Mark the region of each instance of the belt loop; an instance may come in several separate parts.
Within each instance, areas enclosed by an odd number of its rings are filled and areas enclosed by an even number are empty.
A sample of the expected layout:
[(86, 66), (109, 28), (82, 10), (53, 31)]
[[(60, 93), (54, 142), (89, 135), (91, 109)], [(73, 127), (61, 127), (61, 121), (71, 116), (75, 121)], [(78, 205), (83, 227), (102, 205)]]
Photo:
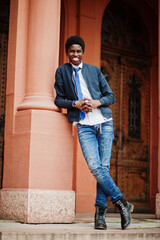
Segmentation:
[(100, 133), (102, 131), (101, 124), (100, 125)]

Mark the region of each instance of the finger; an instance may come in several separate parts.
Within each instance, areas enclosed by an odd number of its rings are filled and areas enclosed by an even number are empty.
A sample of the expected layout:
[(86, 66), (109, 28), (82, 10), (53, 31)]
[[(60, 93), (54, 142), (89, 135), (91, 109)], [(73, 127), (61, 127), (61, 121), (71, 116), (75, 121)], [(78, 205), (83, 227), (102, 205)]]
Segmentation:
[(84, 107), (88, 108), (92, 108), (92, 104), (88, 103), (86, 103), (85, 102)]
[(92, 110), (88, 110), (88, 109), (83, 112), (87, 113), (92, 112)]
[(94, 109), (91, 108), (84, 108), (81, 110), (90, 112)]

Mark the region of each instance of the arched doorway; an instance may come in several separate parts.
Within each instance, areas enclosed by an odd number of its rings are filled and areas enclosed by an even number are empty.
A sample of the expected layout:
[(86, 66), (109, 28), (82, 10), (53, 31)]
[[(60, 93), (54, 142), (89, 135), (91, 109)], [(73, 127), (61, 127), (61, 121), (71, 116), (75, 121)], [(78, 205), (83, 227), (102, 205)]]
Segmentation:
[(115, 137), (113, 147), (111, 165), (111, 174), (123, 193), (125, 198), (132, 202), (135, 206), (135, 212), (149, 212), (149, 165), (150, 167), (149, 151), (150, 99), (150, 63), (151, 65), (149, 39), (144, 25), (139, 15), (134, 8), (122, 1), (116, 0), (112, 0), (107, 7), (103, 16), (101, 42), (101, 68), (115, 95), (116, 100), (112, 107), (114, 122)]
[(7, 72), (7, 60), (8, 44), (8, 40), (9, 20), (9, 14), (10, 4), (10, 0), (1, 0), (0, 9), (0, 189), (2, 186), (3, 164), (4, 143), (4, 132), (5, 112), (5, 99)]

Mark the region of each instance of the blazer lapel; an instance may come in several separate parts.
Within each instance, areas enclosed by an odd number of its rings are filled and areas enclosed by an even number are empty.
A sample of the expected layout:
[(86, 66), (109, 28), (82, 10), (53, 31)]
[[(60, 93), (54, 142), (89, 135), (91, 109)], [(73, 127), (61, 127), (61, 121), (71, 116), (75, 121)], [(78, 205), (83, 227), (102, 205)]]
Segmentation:
[(70, 85), (70, 91), (72, 91), (74, 95), (74, 96), (77, 100), (76, 90), (74, 81), (73, 76), (73, 69), (71, 64), (69, 63), (68, 62), (66, 71), (67, 77), (67, 83), (69, 87)]

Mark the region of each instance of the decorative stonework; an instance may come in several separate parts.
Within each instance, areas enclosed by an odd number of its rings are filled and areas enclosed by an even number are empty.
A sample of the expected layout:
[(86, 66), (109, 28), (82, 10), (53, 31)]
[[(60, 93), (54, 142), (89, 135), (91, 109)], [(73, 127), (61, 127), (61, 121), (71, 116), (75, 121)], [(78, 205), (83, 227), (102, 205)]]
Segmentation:
[(26, 223), (71, 223), (74, 221), (75, 211), (75, 191), (45, 190), (0, 190), (0, 217), (3, 219), (7, 219), (14, 220)]
[(160, 219), (160, 193), (157, 193), (156, 196), (156, 217)]
[(110, 2), (105, 10), (103, 17), (102, 24), (102, 28), (101, 41), (104, 46), (124, 50), (131, 51), (147, 55), (149, 54), (149, 41), (147, 33), (143, 22), (138, 12), (128, 4), (122, 1), (116, 0), (112, 1), (110, 1)]

